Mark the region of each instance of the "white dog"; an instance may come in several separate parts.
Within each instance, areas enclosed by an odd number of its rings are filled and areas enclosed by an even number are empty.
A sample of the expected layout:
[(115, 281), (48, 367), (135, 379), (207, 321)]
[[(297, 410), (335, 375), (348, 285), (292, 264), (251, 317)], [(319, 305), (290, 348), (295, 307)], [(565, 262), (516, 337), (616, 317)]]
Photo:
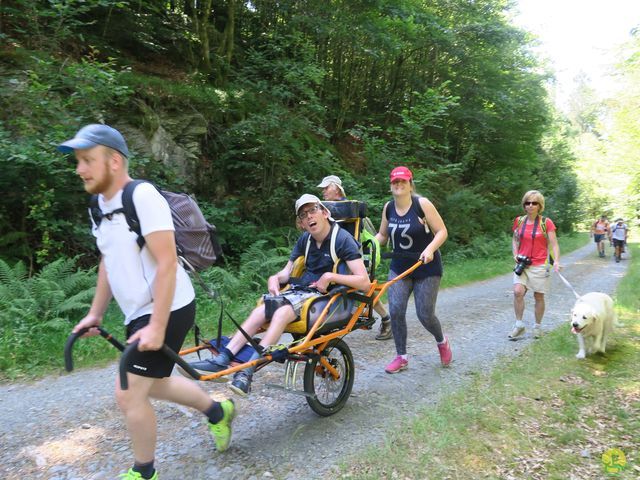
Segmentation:
[(584, 359), (587, 355), (597, 352), (605, 352), (606, 344), (608, 335), (612, 332), (615, 323), (617, 323), (613, 300), (608, 295), (598, 292), (590, 292), (578, 298), (571, 312), (571, 317), (572, 333), (577, 335), (579, 346), (579, 353), (575, 356), (579, 359)]

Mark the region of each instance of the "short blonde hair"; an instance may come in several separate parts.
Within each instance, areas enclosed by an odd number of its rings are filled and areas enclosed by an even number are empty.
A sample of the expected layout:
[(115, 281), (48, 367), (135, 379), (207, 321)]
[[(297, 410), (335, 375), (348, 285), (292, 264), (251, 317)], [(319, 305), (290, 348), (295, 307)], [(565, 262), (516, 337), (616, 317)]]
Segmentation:
[(525, 201), (534, 201), (538, 202), (539, 206), (538, 213), (542, 213), (545, 208), (545, 200), (543, 195), (537, 190), (531, 190), (526, 192), (522, 198), (521, 204), (524, 208)]

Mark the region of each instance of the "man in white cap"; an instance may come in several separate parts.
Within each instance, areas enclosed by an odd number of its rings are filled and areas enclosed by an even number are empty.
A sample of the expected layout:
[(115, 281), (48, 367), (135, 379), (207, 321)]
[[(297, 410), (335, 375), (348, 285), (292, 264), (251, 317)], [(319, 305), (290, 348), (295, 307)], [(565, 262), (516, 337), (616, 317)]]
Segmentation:
[(343, 188), (341, 179), (337, 176), (333, 175), (330, 175), (323, 178), (320, 184), (317, 185), (317, 187), (322, 189), (323, 199), (326, 201), (338, 201), (347, 200), (345, 192)]
[(175, 363), (158, 350), (165, 344), (178, 352), (195, 318), (195, 294), (188, 276), (177, 260), (173, 221), (169, 205), (162, 195), (149, 183), (139, 185), (132, 197), (145, 241), (143, 248), (137, 242), (137, 235), (130, 230), (124, 218), (122, 199), (123, 187), (132, 180), (128, 172), (128, 149), (124, 138), (118, 130), (104, 124), (90, 124), (79, 130), (74, 137), (57, 146), (59, 151), (74, 154), (77, 161), (76, 171), (88, 193), (96, 195), (102, 219), (98, 224), (93, 223), (92, 231), (101, 254), (96, 288), (89, 312), (73, 329), (75, 333), (86, 330), (85, 336), (96, 335), (113, 296), (123, 313), (128, 343), (138, 341), (138, 347), (127, 366), (128, 389), (123, 391), (117, 381), (115, 396), (125, 418), (133, 449), (134, 465), (120, 479), (158, 479), (154, 464), (157, 430), (156, 417), (151, 399), (169, 401), (200, 410), (208, 420), (208, 426), (219, 451), (227, 450), (231, 436), (231, 423), (236, 412), (232, 400), (214, 401), (195, 383), (183, 378), (171, 375)]
[[(322, 189), (323, 197), (325, 201), (343, 201), (347, 199), (341, 180), (337, 175), (330, 175), (323, 178), (317, 187)], [(383, 303), (379, 302), (374, 307), (374, 311), (380, 315), (380, 326), (379, 331), (375, 338), (377, 340), (387, 340), (392, 338), (391, 319)], [(376, 235), (377, 231), (368, 217), (363, 220), (364, 228), (367, 228), (371, 231), (372, 235)]]
[[(327, 292), (331, 283), (345, 285), (358, 290), (368, 291), (370, 287), (369, 277), (359, 250), (359, 246), (351, 234), (331, 221), (330, 212), (315, 195), (304, 194), (295, 202), (295, 213), (299, 223), (305, 231), (299, 238), (294, 247), (287, 263), (282, 270), (268, 278), (267, 284), (269, 295), (278, 297), (278, 305), (271, 314), (270, 324), (259, 345), (266, 347), (277, 344), (287, 325), (299, 318), (303, 304), (307, 299)], [(205, 375), (227, 369), (235, 355), (244, 347), (247, 341), (243, 333), (238, 330), (226, 347), (222, 348), (219, 354), (211, 359), (191, 363), (192, 367)], [(267, 321), (266, 301), (270, 298), (267, 295), (265, 303), (255, 308), (240, 328), (249, 336), (254, 336)], [(249, 393), (254, 369), (248, 368), (235, 373), (229, 388), (243, 397)], [(280, 292), (281, 285), (289, 283), (294, 261), (301, 256), (305, 256), (305, 272), (287, 291)], [(338, 229), (334, 244), (337, 257), (345, 262), (351, 274), (332, 273), (334, 261), (330, 252), (332, 229)], [(260, 358), (260, 354), (256, 351), (249, 361)]]

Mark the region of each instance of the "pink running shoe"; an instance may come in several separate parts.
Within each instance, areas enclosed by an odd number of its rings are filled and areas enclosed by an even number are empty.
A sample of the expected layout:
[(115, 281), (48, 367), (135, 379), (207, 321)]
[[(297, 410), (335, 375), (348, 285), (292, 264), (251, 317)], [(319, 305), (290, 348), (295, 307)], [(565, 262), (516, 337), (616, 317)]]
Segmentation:
[(391, 374), (400, 372), (408, 367), (408, 360), (403, 358), (399, 355), (394, 358), (394, 360), (385, 367), (385, 372)]
[(439, 352), (442, 366), (446, 367), (451, 363), (452, 357), (452, 351), (449, 343), (448, 338), (445, 337), (445, 342), (437, 345)]

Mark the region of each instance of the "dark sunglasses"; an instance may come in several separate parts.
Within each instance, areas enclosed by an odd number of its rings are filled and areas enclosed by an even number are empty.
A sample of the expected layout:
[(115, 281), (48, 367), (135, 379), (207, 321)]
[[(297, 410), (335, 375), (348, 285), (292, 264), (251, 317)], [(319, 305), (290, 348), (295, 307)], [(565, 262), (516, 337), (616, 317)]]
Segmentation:
[(538, 206), (539, 204), (539, 202), (533, 201), (527, 201), (522, 204), (525, 206), (530, 206), (530, 205), (534, 206)]

